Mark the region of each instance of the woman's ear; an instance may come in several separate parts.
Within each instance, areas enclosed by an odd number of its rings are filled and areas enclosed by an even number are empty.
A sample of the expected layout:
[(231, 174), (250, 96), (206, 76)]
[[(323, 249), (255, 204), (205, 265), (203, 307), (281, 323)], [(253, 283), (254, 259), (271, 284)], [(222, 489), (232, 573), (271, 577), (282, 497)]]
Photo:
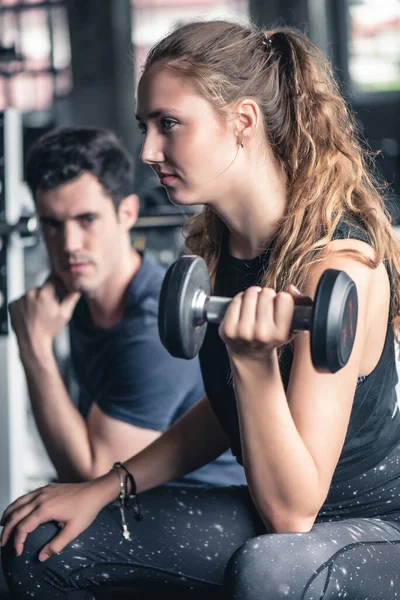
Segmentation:
[(261, 113), (260, 108), (257, 102), (250, 98), (245, 98), (239, 102), (235, 110), (237, 134), (239, 145), (243, 145), (244, 148), (254, 138), (261, 120)]
[(140, 204), (138, 195), (132, 194), (123, 199), (120, 203), (118, 210), (118, 218), (120, 223), (124, 225), (127, 230), (131, 229), (133, 227), (137, 220), (139, 212), (139, 206)]

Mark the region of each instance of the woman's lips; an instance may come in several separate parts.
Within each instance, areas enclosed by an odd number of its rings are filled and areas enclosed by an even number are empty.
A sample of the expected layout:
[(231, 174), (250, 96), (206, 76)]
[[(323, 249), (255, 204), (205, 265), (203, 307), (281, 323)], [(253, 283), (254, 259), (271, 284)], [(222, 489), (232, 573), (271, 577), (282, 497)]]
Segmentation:
[(164, 174), (166, 175), (161, 174), (159, 175), (160, 181), (160, 183), (165, 186), (167, 186), (174, 182), (177, 178), (177, 176), (169, 174)]

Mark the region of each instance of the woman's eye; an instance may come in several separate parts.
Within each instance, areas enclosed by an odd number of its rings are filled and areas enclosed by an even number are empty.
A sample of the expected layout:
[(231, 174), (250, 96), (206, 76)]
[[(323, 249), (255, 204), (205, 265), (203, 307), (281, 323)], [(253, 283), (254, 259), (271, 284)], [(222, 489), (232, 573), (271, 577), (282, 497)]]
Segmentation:
[(145, 135), (147, 130), (146, 125), (143, 123), (139, 124), (138, 123), (138, 127), (141, 133), (141, 135)]
[(175, 121), (171, 119), (165, 118), (166, 119), (162, 119), (162, 126), (164, 130), (169, 130), (173, 128), (176, 124), (176, 121)]

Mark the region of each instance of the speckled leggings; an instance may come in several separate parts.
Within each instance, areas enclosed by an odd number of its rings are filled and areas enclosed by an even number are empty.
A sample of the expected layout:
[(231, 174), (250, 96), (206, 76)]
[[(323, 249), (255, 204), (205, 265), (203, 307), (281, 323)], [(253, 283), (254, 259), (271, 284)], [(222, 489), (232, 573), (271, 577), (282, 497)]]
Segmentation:
[(38, 551), (58, 530), (52, 522), (40, 527), (28, 537), (23, 555), (16, 559), (11, 543), (2, 549), (3, 569), (14, 599), (22, 598), (91, 600), (101, 598), (119, 598), (116, 588), (130, 588), (124, 598), (154, 600), (166, 596), (181, 600), (204, 598), (210, 599), (271, 600), (287, 599), (298, 600), (393, 600), (400, 597), (400, 446), (379, 465), (361, 476), (331, 488), (326, 504), (311, 532), (306, 534), (266, 534), (245, 487), (220, 488), (164, 487), (141, 494), (144, 519), (137, 523), (130, 514), (128, 524), (134, 539), (128, 542), (122, 538), (119, 511), (111, 505), (102, 510), (92, 525), (58, 555), (43, 563), (37, 560)]

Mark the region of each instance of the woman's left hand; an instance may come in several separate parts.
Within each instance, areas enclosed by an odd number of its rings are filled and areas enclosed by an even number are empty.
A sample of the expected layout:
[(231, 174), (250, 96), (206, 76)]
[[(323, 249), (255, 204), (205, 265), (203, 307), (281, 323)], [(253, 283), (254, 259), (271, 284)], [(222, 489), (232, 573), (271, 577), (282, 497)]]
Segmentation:
[(100, 510), (118, 495), (117, 482), (114, 474), (109, 474), (96, 479), (80, 483), (62, 484), (53, 483), (22, 496), (15, 501), (4, 511), (0, 524), (4, 527), (1, 536), (1, 546), (5, 545), (13, 533), (14, 538), (13, 542), (17, 556), (21, 556), (27, 536), (41, 524), (51, 521), (58, 523), (60, 531), (52, 540), (41, 549), (39, 556), (39, 560), (43, 561), (61, 550), (90, 525)]
[(301, 303), (305, 297), (291, 284), (286, 292), (275, 292), (272, 288), (251, 287), (235, 296), (232, 300), (222, 321), (219, 328), (219, 334), (226, 344), (230, 355), (238, 357), (244, 357), (262, 361), (273, 353), (276, 348), (289, 342), (293, 336), (291, 328), (295, 303)]

